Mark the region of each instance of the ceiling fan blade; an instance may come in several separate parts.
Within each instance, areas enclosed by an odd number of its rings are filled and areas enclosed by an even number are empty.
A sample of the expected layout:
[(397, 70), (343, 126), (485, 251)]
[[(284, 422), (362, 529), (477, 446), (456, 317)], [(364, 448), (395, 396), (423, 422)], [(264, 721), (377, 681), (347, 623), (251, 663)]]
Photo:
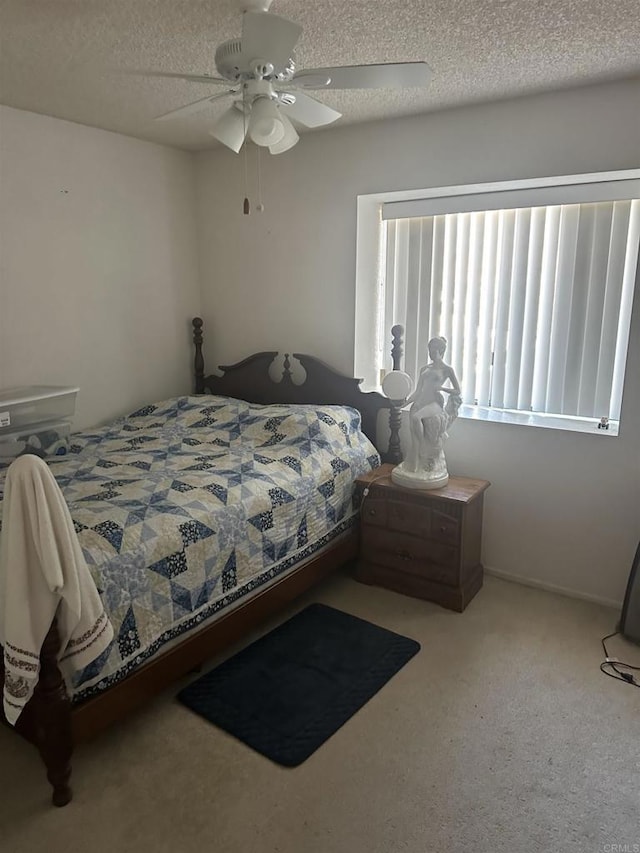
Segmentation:
[(204, 109), (211, 103), (219, 99), (227, 97), (235, 93), (233, 91), (229, 91), (220, 94), (203, 98), (159, 116), (154, 119), (156, 121), (163, 121), (186, 116), (190, 114), (198, 112)]
[(276, 154), (284, 153), (294, 146), (299, 141), (299, 136), (294, 126), (288, 117), (284, 114), (283, 114), (280, 107), (280, 119), (284, 127), (285, 132), (283, 138), (276, 144), (269, 146), (270, 153), (275, 155)]
[(316, 89), (356, 89), (379, 88), (397, 88), (425, 86), (433, 74), (426, 62), (408, 62), (406, 63), (395, 63), (307, 69), (295, 75), (293, 79), (294, 84), (303, 88)]
[(280, 105), (280, 110), (295, 121), (307, 127), (313, 128), (329, 124), (340, 118), (342, 114), (309, 96), (299, 92), (295, 92), (295, 103), (290, 105), (284, 104)]
[(242, 52), (250, 61), (259, 59), (272, 63), (277, 69), (286, 66), (292, 55), (295, 46), (302, 31), (302, 27), (295, 23), (277, 15), (269, 13), (246, 11), (243, 16), (242, 43)]
[(201, 75), (180, 73), (176, 72), (146, 71), (131, 71), (130, 74), (142, 76), (162, 78), (170, 78), (202, 83), (221, 85), (229, 85), (230, 81), (225, 79), (205, 74)]
[(243, 113), (236, 106), (232, 106), (224, 113), (209, 132), (209, 134), (238, 154), (245, 140), (248, 124)]

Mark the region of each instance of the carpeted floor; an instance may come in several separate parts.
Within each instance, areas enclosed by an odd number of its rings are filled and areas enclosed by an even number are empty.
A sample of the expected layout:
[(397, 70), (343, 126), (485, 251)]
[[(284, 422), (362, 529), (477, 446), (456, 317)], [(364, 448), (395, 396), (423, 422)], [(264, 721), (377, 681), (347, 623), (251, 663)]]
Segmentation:
[[(282, 616), (316, 599), (417, 639), (423, 650), (303, 765), (293, 769), (279, 767), (187, 710), (168, 694), (75, 754), (73, 803), (60, 811), (48, 806), (49, 791), (35, 752), (8, 731), (0, 730), (0, 850), (4, 853), (107, 853), (397, 853), (553, 853), (598, 853), (640, 845), (640, 691), (600, 675), (600, 637), (615, 628), (615, 611), (491, 578), (463, 615), (336, 576)], [(640, 659), (640, 649), (628, 645), (628, 655)], [(622, 644), (612, 643), (611, 652), (621, 654)]]

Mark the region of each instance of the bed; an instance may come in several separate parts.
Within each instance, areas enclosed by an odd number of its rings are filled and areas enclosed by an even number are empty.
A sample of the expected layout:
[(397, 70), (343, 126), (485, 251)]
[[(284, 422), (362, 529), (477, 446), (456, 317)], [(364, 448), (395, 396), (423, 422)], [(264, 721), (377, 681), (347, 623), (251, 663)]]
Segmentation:
[(49, 463), (70, 509), (80, 545), (115, 630), (115, 640), (103, 656), (72, 678), (61, 669), (55, 618), (41, 648), (39, 684), (14, 728), (40, 750), (53, 791), (53, 803), (61, 807), (70, 801), (71, 756), (74, 744), (90, 738), (247, 633), (357, 553), (357, 509), (353, 501), (353, 479), (381, 462), (375, 443), (378, 414), (390, 404), (381, 394), (360, 392), (358, 380), (340, 374), (311, 356), (293, 354), (305, 381), (294, 381), (290, 357), (286, 354), (278, 380), (270, 378), (277, 352), (257, 353), (236, 364), (219, 368), (220, 375), (206, 375), (202, 351), (202, 319), (193, 319), (195, 394), (151, 404), (112, 424), (73, 435), (69, 455)]

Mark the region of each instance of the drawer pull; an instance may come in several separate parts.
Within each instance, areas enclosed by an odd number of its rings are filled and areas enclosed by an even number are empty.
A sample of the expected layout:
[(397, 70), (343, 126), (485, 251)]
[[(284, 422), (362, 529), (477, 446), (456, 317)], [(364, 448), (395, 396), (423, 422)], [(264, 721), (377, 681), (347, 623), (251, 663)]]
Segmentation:
[(447, 530), (446, 526), (443, 525), (442, 527), (441, 525), (439, 529), (441, 533), (446, 533), (447, 531)]
[(374, 516), (376, 515), (376, 510), (374, 509), (370, 509), (369, 511), (369, 515)]
[(405, 550), (400, 550), (396, 552), (396, 555), (400, 558), (406, 561), (411, 561), (414, 559), (412, 554), (409, 552)]

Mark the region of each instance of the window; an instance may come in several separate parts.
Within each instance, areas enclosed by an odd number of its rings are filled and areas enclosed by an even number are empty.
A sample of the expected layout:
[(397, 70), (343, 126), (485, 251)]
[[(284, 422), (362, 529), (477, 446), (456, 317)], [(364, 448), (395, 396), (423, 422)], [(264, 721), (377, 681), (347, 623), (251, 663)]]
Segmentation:
[[(458, 188), (433, 192), (430, 197), (407, 199), (374, 197), (377, 216), (377, 252), (366, 279), (360, 273), (364, 242), (359, 239), (356, 346), (356, 372), (374, 386), (390, 365), (388, 358), (390, 328), (398, 322), (405, 327), (405, 370), (414, 377), (425, 360), (428, 339), (443, 334), (448, 340), (447, 360), (454, 366), (463, 391), (463, 416), (593, 431), (605, 417), (610, 435), (618, 430), (640, 236), (640, 178), (615, 180), (587, 180), (548, 186), (517, 186), (499, 185), (499, 189)], [(367, 223), (360, 220), (363, 208), (359, 205), (359, 237)]]

